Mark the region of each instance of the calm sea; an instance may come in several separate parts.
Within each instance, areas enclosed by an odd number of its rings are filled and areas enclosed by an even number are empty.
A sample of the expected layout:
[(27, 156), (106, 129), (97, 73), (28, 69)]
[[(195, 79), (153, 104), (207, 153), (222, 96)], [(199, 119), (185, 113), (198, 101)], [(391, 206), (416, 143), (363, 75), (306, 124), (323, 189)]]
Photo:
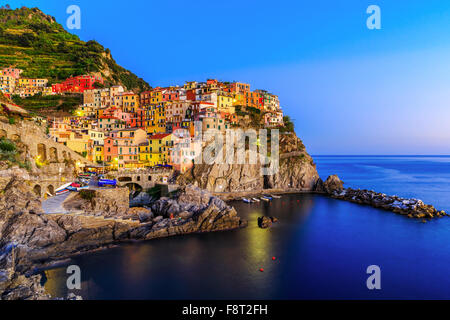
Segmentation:
[[(240, 215), (249, 220), (249, 226), (245, 229), (227, 232), (183, 236), (122, 245), (116, 248), (77, 257), (71, 263), (80, 266), (82, 274), (82, 289), (74, 292), (88, 299), (418, 299), (450, 299), (450, 217), (425, 223), (368, 207), (315, 195), (286, 195), (269, 203), (246, 204), (241, 202), (232, 202)], [(450, 157), (351, 157), (317, 156), (315, 160), (322, 178), (336, 172), (349, 187), (359, 187), (407, 197), (415, 197), (435, 205), (440, 209), (450, 210)], [(55, 295), (66, 294), (66, 265), (45, 271), (47, 290)], [(378, 265), (381, 270), (381, 290), (368, 290), (366, 285), (367, 275), (366, 270), (369, 265)], [(257, 217), (262, 215), (275, 216), (280, 220), (270, 229), (257, 228)]]

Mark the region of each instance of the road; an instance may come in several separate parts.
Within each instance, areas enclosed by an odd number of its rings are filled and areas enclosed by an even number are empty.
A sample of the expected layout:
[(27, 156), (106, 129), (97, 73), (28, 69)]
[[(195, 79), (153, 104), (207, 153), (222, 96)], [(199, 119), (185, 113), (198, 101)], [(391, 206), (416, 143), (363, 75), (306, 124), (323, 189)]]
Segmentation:
[(62, 204), (66, 198), (70, 195), (70, 192), (64, 194), (53, 196), (42, 202), (42, 207), (44, 211), (46, 214), (63, 213), (67, 213), (68, 211), (63, 208)]

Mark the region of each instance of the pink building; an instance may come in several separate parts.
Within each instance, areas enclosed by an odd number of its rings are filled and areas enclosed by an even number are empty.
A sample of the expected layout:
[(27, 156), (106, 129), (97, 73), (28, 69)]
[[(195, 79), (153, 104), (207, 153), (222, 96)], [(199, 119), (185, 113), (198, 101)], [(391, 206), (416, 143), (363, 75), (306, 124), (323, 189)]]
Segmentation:
[(12, 77), (16, 79), (18, 79), (23, 71), (23, 70), (17, 68), (9, 67), (7, 68), (3, 68), (2, 71), (3, 75)]

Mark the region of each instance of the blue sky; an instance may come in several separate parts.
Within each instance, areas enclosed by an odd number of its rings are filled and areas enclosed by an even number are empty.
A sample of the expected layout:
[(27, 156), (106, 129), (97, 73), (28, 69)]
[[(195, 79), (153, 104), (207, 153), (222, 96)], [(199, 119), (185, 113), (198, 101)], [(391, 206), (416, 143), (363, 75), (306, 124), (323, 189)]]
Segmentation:
[[(75, 32), (83, 40), (94, 39), (110, 49), (117, 62), (142, 77), (152, 85), (182, 84), (185, 80), (203, 80), (207, 78), (244, 81), (251, 84), (252, 89), (263, 88), (278, 94), (284, 111), (295, 120), (296, 132), (304, 141), (310, 154), (450, 154), (450, 2), (445, 0), (409, 1), (350, 0), (344, 1), (282, 1), (249, 0), (207, 1), (97, 1), (73, 0), (17, 1), (1, 1), (14, 7), (23, 6), (38, 7), (64, 25), (67, 18), (66, 9), (71, 4), (79, 5), (82, 13), (82, 29)], [(381, 8), (381, 30), (368, 30), (366, 8), (373, 3)]]

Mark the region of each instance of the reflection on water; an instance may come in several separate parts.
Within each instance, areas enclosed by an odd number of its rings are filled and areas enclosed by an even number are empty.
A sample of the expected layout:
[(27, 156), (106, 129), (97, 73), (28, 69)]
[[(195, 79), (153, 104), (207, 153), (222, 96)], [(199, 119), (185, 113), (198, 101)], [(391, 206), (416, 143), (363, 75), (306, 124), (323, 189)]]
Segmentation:
[[(125, 244), (118, 247), (74, 258), (72, 263), (80, 266), (83, 280), (80, 294), (86, 299), (268, 299), (405, 298), (450, 298), (450, 278), (446, 275), (450, 264), (450, 225), (449, 220), (441, 219), (424, 224), (418, 221), (375, 209), (317, 195), (300, 194), (284, 196), (269, 203), (246, 204), (242, 202), (232, 202), (240, 215), (250, 221), (246, 229), (223, 232), (190, 235)], [(45, 284), (48, 291), (57, 296), (65, 295), (65, 266), (45, 271), (49, 281)], [(380, 265), (382, 272), (382, 290), (377, 292), (366, 290), (366, 267), (372, 264)], [(273, 216), (280, 220), (269, 229), (260, 229), (257, 225), (257, 218), (262, 215)]]

